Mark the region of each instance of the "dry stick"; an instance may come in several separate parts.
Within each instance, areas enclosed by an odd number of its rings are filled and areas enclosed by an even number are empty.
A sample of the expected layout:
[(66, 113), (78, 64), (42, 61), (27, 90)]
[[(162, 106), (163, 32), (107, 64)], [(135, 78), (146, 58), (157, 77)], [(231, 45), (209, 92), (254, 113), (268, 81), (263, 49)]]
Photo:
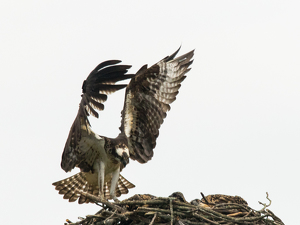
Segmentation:
[[(143, 212), (154, 211), (158, 213), (159, 213), (159, 217), (160, 216), (163, 217), (167, 216), (167, 218), (169, 218), (171, 217), (171, 225), (174, 218), (174, 214), (176, 215), (183, 216), (187, 216), (186, 213), (180, 212), (174, 212), (173, 207), (172, 200), (170, 200), (170, 211), (165, 209), (156, 208), (140, 207), (138, 209), (139, 212)], [(218, 224), (197, 214), (194, 216), (202, 219), (213, 224)], [(181, 208), (181, 207), (185, 209), (189, 209), (192, 207), (184, 207), (176, 206)], [(171, 216), (163, 215), (160, 214), (161, 213), (171, 214)], [(175, 200), (173, 203), (177, 203)], [(193, 206), (192, 208), (194, 208)]]
[(209, 203), (206, 198), (204, 194), (201, 192), (200, 193), (202, 197), (206, 203), (206, 204), (210, 204)]
[(155, 213), (149, 225), (152, 225), (153, 224), (156, 217), (157, 213)]
[(170, 218), (172, 217), (168, 214), (163, 214), (159, 212), (156, 212), (157, 216), (158, 216), (163, 219), (168, 220), (172, 219)]
[(118, 213), (118, 210), (117, 212), (113, 212), (108, 210), (106, 210), (101, 213), (102, 215), (107, 214), (111, 215), (112, 214), (113, 214), (118, 217), (120, 217), (124, 219), (126, 219), (126, 215), (125, 217), (126, 212), (129, 212), (127, 211), (123, 213)]
[(193, 212), (197, 210), (197, 208), (188, 207), (184, 206), (176, 205), (174, 203), (176, 202), (173, 201), (173, 210), (176, 209), (181, 210), (185, 212)]
[(149, 200), (135, 200), (131, 201), (125, 200), (121, 202), (119, 202), (113, 203), (116, 205), (144, 205), (159, 204), (163, 204), (168, 202), (170, 200), (168, 199), (165, 200), (161, 199), (153, 199)]
[(252, 209), (248, 206), (247, 205), (243, 205), (235, 203), (220, 203), (222, 204), (218, 204), (213, 207), (213, 210), (223, 209), (227, 208), (225, 209), (237, 209), (241, 208), (247, 211), (251, 210)]
[(136, 212), (129, 218), (133, 221), (132, 224), (137, 224), (139, 222), (144, 222), (145, 224), (149, 224), (151, 222), (149, 218), (145, 217), (143, 213), (143, 215), (140, 215)]
[[(84, 220), (88, 219), (89, 219), (89, 220), (94, 218), (97, 219), (103, 219), (103, 216), (101, 215), (86, 215), (86, 219)], [(80, 222), (81, 222), (81, 221), (80, 220)]]
[(163, 197), (158, 197), (154, 199), (144, 200), (125, 200), (120, 202), (116, 202), (113, 204), (118, 205), (142, 205), (159, 204), (164, 204), (169, 202), (171, 200), (169, 199), (176, 200), (176, 198), (172, 197), (165, 198)]
[(188, 203), (182, 202), (176, 200), (172, 202), (173, 206), (173, 209), (179, 209), (189, 211), (194, 211), (198, 209), (198, 206), (192, 205)]
[(158, 197), (154, 199), (144, 200), (125, 200), (121, 202), (115, 203), (118, 205), (122, 205), (127, 204), (131, 205), (132, 204), (139, 204), (139, 205), (143, 204), (147, 205), (152, 204), (167, 204), (171, 201), (169, 200), (177, 200), (176, 198), (172, 197), (165, 198), (161, 197)]
[[(151, 211), (163, 213), (171, 214), (170, 210), (157, 208), (140, 207), (139, 207), (138, 206), (137, 212), (147, 212)], [(173, 210), (173, 214), (175, 215), (179, 215), (179, 216), (181, 215), (182, 216), (187, 214), (180, 212), (174, 212)]]
[(115, 210), (109, 217), (105, 219), (104, 224), (111, 218), (116, 214), (117, 210)]
[(109, 214), (110, 216), (113, 215), (114, 217), (118, 217), (118, 219), (125, 220), (127, 220), (129, 218), (123, 214), (120, 214), (116, 212), (105, 211), (105, 212), (102, 213), (105, 214)]
[(182, 219), (181, 222), (182, 223), (185, 225), (186, 224), (193, 225), (197, 225), (202, 224), (209, 225), (206, 223), (199, 223), (199, 220), (198, 222), (194, 222), (187, 219)]
[(179, 225), (184, 225), (184, 223), (179, 220), (178, 221)]
[(251, 210), (243, 217), (248, 217), (252, 212), (252, 210)]
[(215, 224), (213, 225), (217, 225), (220, 223), (216, 222), (215, 222), (204, 217), (196, 213), (191, 214), (195, 217), (199, 218), (210, 223)]
[[(84, 218), (86, 219), (73, 223), (72, 222), (68, 220), (67, 223), (68, 221), (68, 225), (78, 225), (82, 224), (82, 223), (90, 220), (90, 218)], [(70, 222), (71, 222), (71, 223), (70, 224)]]
[(262, 219), (268, 215), (266, 215), (253, 217), (243, 218), (245, 217), (239, 218), (237, 218), (229, 217), (220, 213), (216, 212), (215, 211), (208, 208), (197, 207), (199, 211), (214, 215), (218, 217), (226, 220), (229, 221), (239, 222), (244, 221), (248, 221), (248, 222)]
[(133, 211), (128, 211), (121, 215), (123, 215), (127, 217), (132, 220), (133, 220), (132, 224), (135, 223), (137, 223), (139, 220), (147, 224), (151, 223), (150, 222), (150, 219), (146, 218), (145, 215), (150, 212), (148, 211), (143, 211), (147, 213), (144, 214), (143, 212), (143, 215), (139, 215), (140, 213), (139, 211), (135, 210)]
[(245, 212), (233, 212), (235, 213), (227, 214), (227, 216), (232, 217), (241, 216), (242, 215), (246, 215), (249, 213)]
[(174, 220), (173, 215), (173, 209), (172, 200), (170, 197), (170, 204), (171, 218), (171, 225), (173, 225), (173, 218)]
[(258, 202), (264, 206), (261, 210), (258, 211), (261, 212), (265, 211), (265, 209), (271, 205), (271, 200), (269, 198), (268, 192), (266, 192), (266, 196), (267, 194), (266, 198), (270, 201), (269, 202), (268, 206), (266, 203), (261, 203), (260, 201)]
[(274, 221), (280, 224), (284, 225), (284, 224), (281, 219), (276, 216), (271, 210), (267, 209), (266, 211), (270, 214)]
[(216, 205), (213, 203), (209, 203), (205, 196), (201, 191), (200, 193), (202, 197), (208, 206), (209, 205)]
[(76, 224), (77, 225), (88, 224), (94, 219), (102, 219), (104, 218), (100, 215), (86, 215), (86, 218), (83, 220), (75, 223), (74, 225)]
[(82, 195), (86, 196), (86, 197), (95, 202), (98, 202), (103, 204), (104, 205), (105, 205), (110, 208), (118, 211), (122, 213), (127, 211), (125, 209), (121, 207), (111, 203), (109, 201), (102, 199), (101, 198), (91, 194), (87, 193), (82, 193)]
[[(77, 222), (73, 224), (73, 223), (70, 225), (76, 225), (83, 224), (83, 222), (86, 223), (84, 222), (89, 222), (93, 219), (103, 219), (107, 216), (103, 215), (101, 215), (102, 213), (100, 215), (87, 215), (85, 219), (81, 221)], [(106, 211), (102, 212), (109, 215), (110, 216), (103, 221), (104, 220), (100, 221), (104, 224), (109, 220), (107, 219), (113, 218), (111, 217), (116, 216), (120, 219), (125, 219), (126, 221), (127, 217), (121, 214), (118, 214), (117, 211), (116, 209), (114, 212)]]
[(73, 223), (69, 220), (66, 221), (70, 224), (67, 225), (78, 225), (88, 222), (92, 221), (91, 220), (91, 219), (100, 217), (97, 215), (87, 215), (86, 218), (84, 218), (80, 217), (78, 218), (82, 220), (74, 223)]

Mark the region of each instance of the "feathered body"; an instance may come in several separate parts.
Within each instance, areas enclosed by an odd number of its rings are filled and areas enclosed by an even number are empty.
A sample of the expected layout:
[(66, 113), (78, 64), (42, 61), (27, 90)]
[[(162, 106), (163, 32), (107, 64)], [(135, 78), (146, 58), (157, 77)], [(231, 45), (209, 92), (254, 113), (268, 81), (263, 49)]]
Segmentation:
[[(170, 104), (176, 99), (181, 82), (185, 79), (185, 75), (190, 69), (189, 67), (192, 63), (193, 51), (174, 59), (179, 50), (179, 48), (175, 53), (163, 59), (148, 69), (146, 64), (135, 74), (126, 74), (128, 69), (132, 66), (124, 65), (114, 65), (121, 61), (115, 60), (105, 61), (97, 66), (83, 83), (82, 89), (83, 91), (78, 113), (72, 126), (68, 137), (62, 157), (61, 168), (67, 172), (71, 170), (75, 167), (79, 167), (81, 172), (67, 179), (53, 183), (60, 194), (64, 194), (64, 198), (74, 201), (79, 198), (79, 203), (90, 202), (82, 193), (86, 192), (98, 195), (103, 198), (113, 199), (117, 201), (117, 197), (128, 192), (128, 188), (132, 188), (135, 186), (120, 175), (121, 170), (129, 163), (129, 158), (136, 160), (141, 163), (147, 163), (153, 156), (153, 150), (156, 145), (156, 140), (159, 134), (159, 129), (170, 108)], [(120, 130), (120, 134), (115, 138), (108, 138), (97, 134), (92, 131), (88, 118), (90, 114), (98, 118), (97, 110), (104, 110), (103, 102), (107, 101), (107, 95), (126, 87), (126, 90)], [(117, 85), (114, 83), (131, 78), (129, 85)]]

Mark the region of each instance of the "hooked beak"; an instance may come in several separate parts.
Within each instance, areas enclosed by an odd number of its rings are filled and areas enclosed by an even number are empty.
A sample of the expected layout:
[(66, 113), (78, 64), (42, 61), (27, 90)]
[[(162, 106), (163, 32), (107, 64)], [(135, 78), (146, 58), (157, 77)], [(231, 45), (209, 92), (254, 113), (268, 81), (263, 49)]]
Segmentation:
[(124, 169), (129, 162), (129, 157), (127, 153), (125, 152), (123, 152), (122, 155), (121, 160), (120, 160), (124, 167)]

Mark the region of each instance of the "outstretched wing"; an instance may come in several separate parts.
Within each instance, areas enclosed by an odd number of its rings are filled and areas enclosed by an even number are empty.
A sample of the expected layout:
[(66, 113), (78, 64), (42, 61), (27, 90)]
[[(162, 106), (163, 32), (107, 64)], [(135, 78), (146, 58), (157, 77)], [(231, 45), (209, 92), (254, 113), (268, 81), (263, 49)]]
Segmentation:
[(127, 137), (131, 159), (136, 160), (141, 163), (145, 163), (151, 159), (153, 155), (153, 150), (156, 144), (156, 140), (159, 134), (159, 129), (167, 113), (170, 109), (170, 104), (175, 100), (182, 81), (186, 78), (185, 74), (190, 70), (189, 66), (192, 64), (194, 51), (188, 53), (174, 59), (179, 50), (179, 49), (173, 54), (165, 58), (149, 68), (145, 65), (139, 70), (134, 78), (130, 82), (126, 89), (126, 93), (123, 111), (122, 112), (122, 121), (120, 129), (123, 134)]
[(107, 95), (128, 86), (124, 84), (120, 85), (115, 85), (116, 82), (131, 78), (135, 75), (125, 75), (131, 66), (127, 65), (114, 65), (122, 62), (118, 60), (110, 60), (101, 63), (92, 71), (82, 85), (82, 97), (77, 115), (70, 130), (68, 138), (66, 142), (62, 157), (61, 168), (67, 172), (72, 170), (76, 165), (84, 171), (88, 171), (95, 157), (95, 151), (89, 151), (93, 146), (95, 141), (101, 138), (92, 131), (88, 118), (90, 114), (98, 118), (98, 114), (96, 110), (103, 110), (104, 106), (103, 104), (107, 99)]

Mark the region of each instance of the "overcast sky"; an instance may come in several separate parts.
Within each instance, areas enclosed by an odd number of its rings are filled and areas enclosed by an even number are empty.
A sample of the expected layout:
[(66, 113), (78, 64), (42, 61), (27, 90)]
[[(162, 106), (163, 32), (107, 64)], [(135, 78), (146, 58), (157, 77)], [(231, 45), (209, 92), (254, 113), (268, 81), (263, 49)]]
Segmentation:
[[(66, 178), (80, 170), (76, 169), (67, 174), (60, 168), (61, 156), (69, 130), (78, 110), (82, 82), (97, 64), (107, 59), (120, 59), (125, 64), (134, 65), (129, 72), (134, 73), (144, 64), (152, 65), (164, 57), (171, 54), (182, 44), (180, 55), (196, 48), (192, 69), (183, 83), (178, 96), (161, 129), (153, 159), (144, 165), (132, 161), (123, 171), (122, 175), (137, 186), (121, 199), (127, 198), (137, 193), (142, 194), (146, 193), (165, 197), (176, 191), (181, 191), (188, 201), (201, 197), (199, 193), (238, 195), (243, 197), (251, 207), (259, 210), (263, 207), (257, 201), (266, 202), (266, 191), (272, 201), (270, 209), (287, 224), (296, 224), (300, 198), (298, 194), (300, 187), (299, 175), (300, 99), (300, 21), (298, 1), (223, 1), (69, 1), (2, 1), (0, 9), (1, 111), (1, 158), (1, 224), (63, 224), (67, 218), (75, 222), (78, 216), (97, 213), (99, 207), (91, 204), (80, 205), (66, 201), (56, 192), (51, 184), (55, 181)], [(99, 120), (91, 119), (93, 131), (102, 135), (114, 138), (118, 133), (124, 90), (109, 96)]]

